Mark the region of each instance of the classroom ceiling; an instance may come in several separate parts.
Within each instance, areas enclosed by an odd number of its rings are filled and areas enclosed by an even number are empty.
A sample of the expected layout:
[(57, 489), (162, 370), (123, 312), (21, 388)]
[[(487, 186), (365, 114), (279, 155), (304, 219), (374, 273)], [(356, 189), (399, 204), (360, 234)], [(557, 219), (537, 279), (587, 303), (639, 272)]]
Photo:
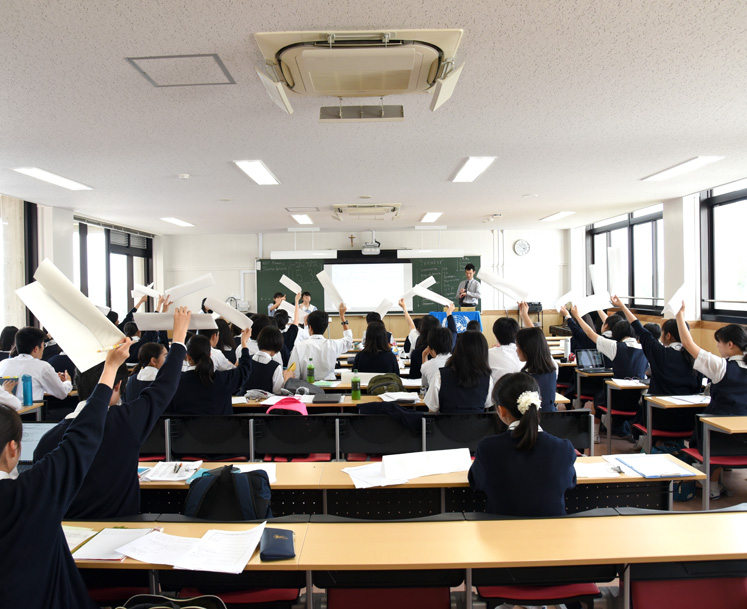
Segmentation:
[[(383, 0), (374, 4), (356, 1), (134, 0), (116, 2), (3, 0), (0, 13), (0, 193), (159, 234), (269, 232), (297, 226), (285, 207), (318, 207), (310, 216), (321, 230), (411, 229), (427, 211), (444, 212), (436, 224), (456, 228), (569, 228), (747, 177), (747, 3), (742, 0), (619, 1), (603, 0), (413, 1)], [(336, 104), (336, 99), (289, 96), (295, 112), (287, 116), (271, 102), (254, 71), (264, 64), (253, 35), (260, 31), (393, 29), (464, 28), (456, 64), (466, 64), (452, 99), (432, 114), (429, 94), (387, 97), (386, 104), (403, 104), (405, 121), (374, 124), (328, 124), (319, 122), (319, 106)], [(217, 55), (235, 84), (155, 88), (126, 58), (193, 54)], [(357, 203), (401, 203), (401, 213), (395, 220), (336, 221), (331, 206)], [(214, 82), (229, 79), (210, 58), (188, 67), (151, 67), (155, 77)], [(646, 183), (641, 178), (701, 154), (724, 156), (724, 160), (668, 181)], [(39, 167), (93, 187), (92, 191), (69, 191), (12, 171), (27, 166)], [(460, 184), (449, 181), (467, 156), (497, 156), (493, 165), (474, 183)], [(231, 161), (261, 158), (282, 183), (276, 186), (256, 186)], [(577, 213), (556, 223), (537, 224), (538, 219), (566, 209)], [(195, 228), (177, 228), (158, 219), (173, 216), (195, 224)], [(483, 221), (494, 214), (502, 215), (489, 225)]]

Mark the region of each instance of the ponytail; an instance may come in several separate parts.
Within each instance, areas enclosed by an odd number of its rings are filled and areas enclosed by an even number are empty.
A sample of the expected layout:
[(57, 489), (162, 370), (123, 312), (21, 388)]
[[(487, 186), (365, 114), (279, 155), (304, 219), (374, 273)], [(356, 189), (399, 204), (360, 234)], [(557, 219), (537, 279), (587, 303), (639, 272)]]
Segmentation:
[(538, 386), (535, 379), (527, 373), (520, 372), (504, 375), (495, 386), (492, 397), (495, 404), (507, 409), (513, 418), (519, 422), (518, 426), (512, 431), (512, 438), (517, 440), (517, 449), (521, 451), (531, 451), (536, 444), (539, 427), (539, 409), (541, 402)]
[(140, 370), (150, 365), (150, 361), (154, 358), (157, 359), (161, 356), (162, 349), (166, 349), (159, 343), (148, 342), (143, 344), (139, 349), (138, 354), (138, 362), (135, 368), (132, 370), (131, 375), (136, 377)]
[(189, 341), (187, 347), (187, 354), (191, 358), (195, 365), (195, 371), (202, 385), (207, 386), (212, 385), (214, 381), (214, 368), (211, 355), (211, 348), (209, 339), (203, 335), (195, 335)]

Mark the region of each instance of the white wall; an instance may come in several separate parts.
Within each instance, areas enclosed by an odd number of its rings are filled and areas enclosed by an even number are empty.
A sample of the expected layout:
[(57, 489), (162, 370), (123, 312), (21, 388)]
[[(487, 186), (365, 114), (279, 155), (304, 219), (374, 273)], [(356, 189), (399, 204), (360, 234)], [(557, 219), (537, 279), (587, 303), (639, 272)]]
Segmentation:
[(39, 257), (40, 261), (47, 258), (72, 281), (74, 280), (73, 265), (73, 244), (74, 224), (73, 211), (65, 209), (38, 205), (39, 236)]
[(0, 231), (2, 231), (2, 268), (0, 272), (0, 301), (2, 312), (2, 322), (0, 326), (13, 325), (17, 327), (22, 327), (26, 325), (26, 308), (16, 295), (14, 291), (25, 284), (24, 220), (24, 206), (22, 200), (0, 194)]
[[(230, 296), (239, 297), (241, 289), (240, 279), (242, 270), (253, 270), (256, 258), (270, 258), (270, 251), (285, 250), (333, 249), (342, 250), (359, 249), (363, 243), (371, 240), (371, 231), (346, 231), (326, 233), (274, 233), (235, 235), (167, 236), (157, 239), (154, 264), (156, 269), (163, 268), (164, 288), (211, 271), (217, 284), (205, 294), (224, 300)], [(569, 279), (568, 266), (568, 231), (561, 230), (533, 231), (500, 231), (487, 229), (472, 231), (376, 231), (376, 238), (384, 249), (463, 248), (466, 255), (481, 255), (482, 265), (519, 282), (532, 282), (532, 299), (541, 300), (549, 307), (566, 290)], [(485, 286), (482, 309), (489, 310), (504, 307), (501, 298), (493, 289)], [(245, 279), (245, 294), (251, 310), (257, 311), (255, 275), (251, 272)], [(530, 241), (531, 251), (526, 257), (518, 257), (512, 250), (513, 243), (518, 237)], [(202, 295), (183, 298), (183, 304), (195, 308), (199, 306)], [(349, 237), (351, 233), (355, 237), (352, 249)], [(506, 301), (506, 306), (516, 308), (515, 303)]]

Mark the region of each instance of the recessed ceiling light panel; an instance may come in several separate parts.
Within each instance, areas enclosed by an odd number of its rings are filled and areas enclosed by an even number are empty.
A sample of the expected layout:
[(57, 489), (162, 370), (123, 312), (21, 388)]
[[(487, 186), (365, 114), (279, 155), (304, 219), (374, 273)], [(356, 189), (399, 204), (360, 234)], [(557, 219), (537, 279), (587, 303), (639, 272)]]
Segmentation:
[(444, 212), (428, 212), (422, 217), (420, 221), (426, 223), (431, 223), (436, 221), (443, 213)]
[(291, 218), (292, 217), (298, 224), (307, 225), (313, 224), (311, 217), (305, 214), (292, 214)]
[(491, 157), (469, 157), (452, 181), (455, 182), (474, 182), (494, 161), (496, 157), (489, 156)]
[(574, 214), (576, 213), (573, 211), (561, 211), (541, 219), (540, 221), (550, 222), (559, 220)]
[(280, 184), (278, 180), (261, 160), (242, 160), (233, 162), (253, 180), (259, 185), (275, 185)]
[(172, 217), (166, 217), (162, 218), (159, 218), (163, 221), (182, 227), (194, 227), (194, 225), (185, 221)]
[(693, 171), (706, 165), (722, 160), (724, 156), (698, 156), (673, 166), (669, 168), (646, 177), (642, 178), (641, 181), (661, 181), (669, 179), (688, 172)]
[(23, 167), (13, 169), (14, 171), (73, 191), (90, 190), (93, 188), (36, 167)]

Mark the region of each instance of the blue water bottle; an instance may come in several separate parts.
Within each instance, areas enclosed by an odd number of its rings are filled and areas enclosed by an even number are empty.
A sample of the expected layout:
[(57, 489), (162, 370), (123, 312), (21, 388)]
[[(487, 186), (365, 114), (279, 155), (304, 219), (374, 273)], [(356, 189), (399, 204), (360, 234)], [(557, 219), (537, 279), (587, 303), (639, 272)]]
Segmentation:
[(33, 403), (32, 376), (25, 374), (22, 377), (23, 406), (31, 406)]

